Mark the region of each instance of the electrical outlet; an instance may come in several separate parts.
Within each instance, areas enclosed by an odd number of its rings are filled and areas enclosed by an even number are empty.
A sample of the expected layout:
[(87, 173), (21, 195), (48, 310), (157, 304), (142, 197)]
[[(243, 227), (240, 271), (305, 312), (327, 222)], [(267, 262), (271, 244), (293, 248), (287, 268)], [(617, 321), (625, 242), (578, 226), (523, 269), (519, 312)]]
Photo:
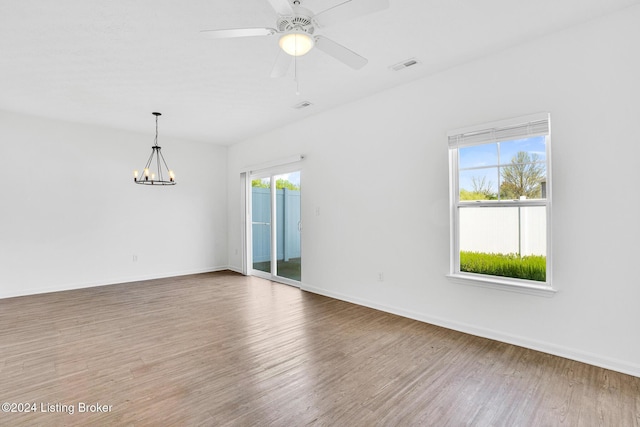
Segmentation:
[(379, 282), (383, 282), (384, 280), (384, 274), (383, 272), (379, 272), (378, 275), (378, 280)]
[(133, 262), (137, 262), (138, 261), (138, 257), (137, 254), (134, 254), (132, 258), (132, 259)]

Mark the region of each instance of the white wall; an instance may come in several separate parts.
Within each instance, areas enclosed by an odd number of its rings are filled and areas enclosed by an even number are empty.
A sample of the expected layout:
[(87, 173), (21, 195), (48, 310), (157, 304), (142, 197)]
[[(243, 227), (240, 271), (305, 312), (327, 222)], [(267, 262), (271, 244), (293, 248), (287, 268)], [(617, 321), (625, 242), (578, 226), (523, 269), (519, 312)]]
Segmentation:
[(227, 266), (226, 198), (226, 148), (159, 136), (167, 162), (176, 172), (178, 184), (169, 188), (134, 185), (132, 171), (143, 168), (153, 145), (153, 119), (150, 114), (150, 133), (141, 134), (43, 119), (0, 111), (0, 297), (12, 296), (215, 270)]
[[(301, 153), (305, 155), (302, 179), (303, 255), (303, 288), (453, 328), (565, 356), (640, 376), (640, 343), (638, 339), (640, 290), (635, 269), (639, 258), (635, 244), (640, 238), (637, 195), (640, 105), (640, 62), (637, 54), (640, 37), (640, 7), (635, 7), (554, 35), (312, 117), (229, 148), (228, 178), (229, 260), (234, 269), (241, 267), (241, 212), (239, 171), (245, 166)], [(553, 167), (553, 277), (558, 293), (550, 298), (458, 284), (445, 279), (449, 263), (448, 164), (446, 134), (447, 130), (543, 111), (551, 112)], [(384, 282), (377, 282), (378, 272), (384, 272)]]

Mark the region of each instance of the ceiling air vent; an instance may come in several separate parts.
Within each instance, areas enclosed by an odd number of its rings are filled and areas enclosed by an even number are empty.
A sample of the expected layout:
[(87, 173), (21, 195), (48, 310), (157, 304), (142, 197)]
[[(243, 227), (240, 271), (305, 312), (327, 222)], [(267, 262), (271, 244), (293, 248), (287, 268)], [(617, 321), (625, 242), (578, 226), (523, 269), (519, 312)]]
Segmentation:
[(293, 106), (293, 108), (298, 109), (303, 109), (313, 105), (311, 102), (307, 101), (303, 101)]
[(399, 71), (416, 65), (420, 64), (420, 60), (419, 62), (416, 58), (411, 58), (409, 59), (401, 62), (394, 65), (390, 66), (391, 69), (395, 71)]

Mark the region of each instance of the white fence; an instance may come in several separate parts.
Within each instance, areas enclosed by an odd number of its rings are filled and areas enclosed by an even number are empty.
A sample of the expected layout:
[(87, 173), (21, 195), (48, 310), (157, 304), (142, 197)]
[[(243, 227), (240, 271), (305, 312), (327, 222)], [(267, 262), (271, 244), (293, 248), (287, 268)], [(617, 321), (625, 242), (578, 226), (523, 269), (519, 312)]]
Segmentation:
[(467, 251), (508, 254), (517, 252), (523, 256), (530, 255), (539, 255), (546, 256), (546, 208), (541, 206), (531, 206), (527, 207), (469, 207), (460, 209), (460, 251)]
[[(466, 207), (460, 209), (460, 250), (490, 253), (518, 253), (523, 256), (532, 255), (546, 256), (546, 208), (541, 206), (529, 206), (527, 207)], [(277, 260), (284, 260), (300, 257), (300, 232), (297, 225), (300, 220), (300, 192), (286, 189), (276, 191), (277, 231)], [(252, 192), (252, 215), (253, 253), (254, 261), (261, 262), (270, 260), (270, 236), (271, 230), (270, 189), (253, 187)]]

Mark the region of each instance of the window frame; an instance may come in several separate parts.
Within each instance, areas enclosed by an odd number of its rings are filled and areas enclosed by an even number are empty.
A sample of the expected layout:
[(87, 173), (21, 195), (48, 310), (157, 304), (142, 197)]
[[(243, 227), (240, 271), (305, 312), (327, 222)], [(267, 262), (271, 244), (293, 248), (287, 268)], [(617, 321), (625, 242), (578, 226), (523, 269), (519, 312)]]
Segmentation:
[[(549, 113), (538, 113), (530, 115), (452, 130), (446, 134), (449, 140), (450, 240), (450, 265), (448, 278), (457, 283), (552, 297), (557, 291), (552, 285), (552, 242), (551, 238), (552, 220), (551, 134)], [(460, 271), (460, 209), (477, 207), (489, 209), (502, 206), (519, 207), (543, 206), (546, 210), (546, 282)], [(460, 172), (459, 163), (459, 148), (511, 141), (536, 136), (545, 136), (546, 195), (545, 199), (461, 201), (459, 183)], [(500, 168), (507, 163), (500, 162)]]

